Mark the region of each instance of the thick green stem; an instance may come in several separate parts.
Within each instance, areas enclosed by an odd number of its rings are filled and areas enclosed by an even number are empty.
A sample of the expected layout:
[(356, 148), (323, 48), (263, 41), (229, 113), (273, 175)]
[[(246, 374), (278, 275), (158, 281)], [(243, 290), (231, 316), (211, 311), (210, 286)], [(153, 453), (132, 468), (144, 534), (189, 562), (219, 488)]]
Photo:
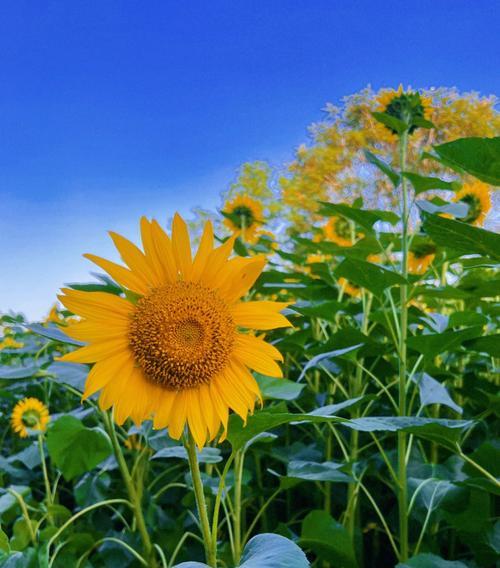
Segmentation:
[(207, 508), (196, 449), (195, 441), (190, 433), (184, 437), (184, 443), (187, 453), (198, 512), (205, 551), (206, 562), (211, 568), (216, 568), (216, 545), (213, 540), (209, 522)]
[[(399, 481), (398, 494), (399, 525), (400, 559), (403, 562), (407, 560), (409, 555), (408, 544), (408, 517), (407, 510), (408, 504), (407, 481), (406, 453), (407, 449), (407, 434), (401, 431), (398, 434), (398, 477)], [(400, 323), (399, 346), (399, 394), (398, 398), (399, 416), (405, 416), (407, 412), (406, 390), (407, 376), (407, 349), (406, 345), (407, 339), (408, 313), (408, 286), (405, 284), (400, 287)], [(402, 196), (402, 236), (401, 240), (402, 258), (402, 276), (407, 280), (408, 272), (408, 226), (409, 222), (408, 191), (406, 178), (402, 176), (401, 180)], [(408, 134), (406, 130), (400, 137), (399, 143), (400, 155), (400, 170), (405, 172), (406, 168)]]
[(104, 423), (111, 440), (114, 453), (123, 479), (125, 484), (136, 522), (137, 528), (140, 534), (144, 550), (144, 554), (148, 561), (151, 568), (157, 568), (157, 563), (155, 553), (146, 525), (142, 509), (141, 496), (143, 491), (138, 491), (135, 486), (118, 440), (115, 429), (113, 420), (107, 412), (103, 412)]
[(235, 476), (234, 497), (234, 520), (233, 524), (234, 540), (234, 559), (235, 564), (238, 564), (240, 559), (242, 548), (242, 516), (243, 512), (242, 507), (242, 484), (243, 476), (244, 452), (237, 452), (235, 458), (234, 472)]

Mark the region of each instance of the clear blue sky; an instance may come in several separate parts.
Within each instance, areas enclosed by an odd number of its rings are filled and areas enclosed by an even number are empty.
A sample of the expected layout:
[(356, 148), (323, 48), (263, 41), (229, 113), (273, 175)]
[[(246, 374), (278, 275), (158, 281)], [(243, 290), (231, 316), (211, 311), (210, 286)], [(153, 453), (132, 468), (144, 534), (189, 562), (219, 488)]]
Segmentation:
[(113, 256), (106, 230), (114, 229), (136, 237), (136, 222), (142, 213), (165, 219), (178, 209), (186, 215), (195, 204), (211, 209), (219, 206), (219, 194), (233, 178), (237, 166), (246, 160), (265, 159), (278, 163), (291, 157), (294, 148), (306, 138), (306, 125), (321, 118), (321, 107), (371, 83), (376, 88), (408, 83), (415, 87), (450, 86), (492, 94), (499, 94), (499, 0), (420, 0), (416, 2), (335, 0), (184, 1), (78, 0), (5, 0), (0, 7), (0, 310), (15, 309), (34, 319), (46, 313), (62, 283), (87, 280), (91, 264), (80, 257), (84, 251)]

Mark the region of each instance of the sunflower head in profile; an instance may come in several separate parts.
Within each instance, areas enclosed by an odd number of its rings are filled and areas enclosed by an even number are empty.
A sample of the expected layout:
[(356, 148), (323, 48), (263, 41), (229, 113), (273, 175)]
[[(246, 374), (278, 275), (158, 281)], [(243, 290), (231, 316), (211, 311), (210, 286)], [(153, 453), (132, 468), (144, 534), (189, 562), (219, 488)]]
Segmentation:
[(70, 311), (81, 316), (83, 320), (66, 328), (68, 335), (89, 344), (61, 358), (66, 362), (94, 363), (86, 381), (84, 399), (100, 390), (99, 405), (104, 410), (113, 406), (115, 420), (121, 425), (129, 416), (137, 424), (152, 417), (155, 429), (167, 427), (171, 437), (179, 439), (187, 425), (199, 448), (218, 434), (221, 423), (226, 433), (229, 410), (234, 410), (244, 421), (262, 395), (250, 369), (271, 377), (282, 377), (278, 362), (283, 358), (275, 347), (252, 334), (252, 330), (268, 330), (292, 325), (280, 312), (289, 304), (266, 301), (241, 301), (263, 270), (266, 260), (260, 256), (230, 258), (235, 235), (215, 249), (212, 225), (207, 221), (196, 253), (193, 257), (186, 222), (176, 213), (170, 238), (155, 220), (141, 219), (142, 250), (125, 238), (115, 233), (111, 236), (126, 267), (93, 255), (84, 255), (105, 271), (124, 288), (124, 297), (102, 292), (92, 292), (64, 289), (60, 299)]
[(17, 403), (13, 410), (11, 418), (11, 425), (13, 430), (22, 438), (28, 437), (30, 431), (37, 432), (44, 432), (50, 419), (48, 408), (38, 399), (31, 397), (27, 397)]
[(352, 224), (345, 218), (341, 216), (332, 216), (323, 228), (327, 239), (341, 246), (348, 247), (352, 246), (354, 243), (353, 237), (356, 239), (363, 237), (359, 232), (353, 233)]
[(248, 243), (253, 243), (257, 241), (259, 237), (259, 229), (263, 223), (263, 207), (261, 202), (241, 193), (232, 200), (227, 202), (222, 212), (225, 218), (223, 223), (234, 233), (239, 233), (244, 241)]
[(346, 279), (341, 276), (338, 280), (338, 285), (342, 290), (343, 293), (346, 293), (355, 298), (361, 297), (362, 293), (362, 289), (358, 286), (350, 282)]
[(482, 226), (487, 215), (491, 208), (492, 204), (491, 200), (490, 189), (488, 185), (479, 181), (476, 181), (471, 183), (465, 184), (455, 197), (455, 201), (465, 203), (468, 207), (468, 212), (465, 218), (462, 218), (461, 221), (474, 225)]
[(418, 244), (413, 245), (408, 256), (408, 269), (411, 274), (425, 274), (435, 258), (436, 248), (434, 244), (430, 242), (423, 242)]
[[(417, 119), (421, 119), (430, 120), (431, 112), (431, 100), (429, 97), (421, 96), (420, 93), (409, 91), (405, 92), (401, 84), (397, 90), (391, 89), (384, 89), (376, 96), (377, 108), (378, 112), (384, 112), (389, 115), (411, 125), (408, 131), (410, 135), (419, 127), (415, 124), (411, 124)], [(398, 133), (388, 126), (384, 126), (390, 130), (393, 135)]]

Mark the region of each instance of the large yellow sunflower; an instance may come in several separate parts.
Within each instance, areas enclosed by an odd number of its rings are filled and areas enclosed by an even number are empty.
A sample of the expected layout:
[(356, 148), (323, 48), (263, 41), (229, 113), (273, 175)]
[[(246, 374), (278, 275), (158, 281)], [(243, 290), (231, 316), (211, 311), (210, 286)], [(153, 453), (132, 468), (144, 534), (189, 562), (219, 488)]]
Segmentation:
[(324, 231), (327, 238), (340, 246), (348, 247), (354, 245), (353, 236), (359, 239), (362, 235), (359, 233), (353, 234), (351, 223), (343, 217), (332, 216), (324, 227)]
[(281, 377), (282, 373), (276, 361), (282, 361), (282, 356), (276, 348), (242, 329), (268, 330), (292, 325), (279, 311), (289, 304), (265, 301), (240, 301), (264, 269), (265, 259), (260, 256), (228, 259), (233, 247), (235, 235), (217, 248), (213, 247), (213, 230), (210, 222), (206, 223), (197, 253), (193, 259), (186, 222), (175, 214), (171, 239), (156, 221), (141, 218), (142, 250), (120, 235), (110, 234), (127, 268), (93, 255), (85, 255), (124, 287), (125, 298), (102, 292), (88, 292), (66, 289), (60, 299), (67, 308), (84, 319), (66, 329), (68, 335), (90, 344), (62, 357), (65, 362), (94, 363), (86, 382), (84, 399), (101, 389), (99, 404), (103, 410), (114, 406), (115, 419), (120, 425), (130, 416), (137, 425), (152, 416), (155, 428), (168, 427), (170, 436), (178, 440), (187, 424), (199, 448), (218, 434), (221, 424), (226, 432), (229, 409), (233, 410), (244, 420), (253, 409), (261, 390), (248, 368), (268, 376)]
[(491, 199), (490, 190), (488, 185), (479, 181), (475, 181), (467, 184), (466, 183), (456, 195), (454, 200), (457, 202), (462, 202), (468, 205), (468, 213), (465, 218), (461, 219), (464, 222), (475, 225), (482, 226), (486, 217), (492, 206)]
[(30, 430), (44, 432), (50, 419), (48, 408), (39, 400), (32, 397), (28, 397), (18, 402), (14, 407), (11, 418), (11, 425), (13, 430), (22, 438), (28, 437)]
[(257, 241), (259, 237), (259, 228), (263, 223), (263, 207), (260, 201), (258, 201), (244, 194), (240, 194), (231, 201), (226, 203), (223, 212), (226, 216), (224, 222), (227, 227), (234, 233), (240, 233), (244, 241), (249, 243), (253, 243)]

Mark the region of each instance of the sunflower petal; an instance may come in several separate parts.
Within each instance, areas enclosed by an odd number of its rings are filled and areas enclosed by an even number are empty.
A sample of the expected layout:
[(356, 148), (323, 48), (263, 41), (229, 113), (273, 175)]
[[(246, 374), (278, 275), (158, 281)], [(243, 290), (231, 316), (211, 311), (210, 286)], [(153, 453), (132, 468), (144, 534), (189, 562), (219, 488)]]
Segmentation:
[(191, 248), (189, 234), (187, 226), (185, 222), (180, 215), (176, 213), (173, 220), (172, 229), (172, 243), (174, 256), (179, 272), (184, 280), (189, 280), (192, 272), (192, 265)]
[(142, 295), (146, 294), (148, 290), (148, 284), (146, 279), (126, 268), (108, 260), (92, 254), (84, 254), (83, 256), (107, 272), (117, 283), (130, 290)]
[(283, 309), (287, 307), (290, 303), (283, 302), (261, 301), (254, 301), (252, 302), (242, 302), (235, 305), (232, 309), (233, 319), (238, 326), (263, 330), (267, 330), (276, 328), (293, 326), (288, 319), (279, 312)]

